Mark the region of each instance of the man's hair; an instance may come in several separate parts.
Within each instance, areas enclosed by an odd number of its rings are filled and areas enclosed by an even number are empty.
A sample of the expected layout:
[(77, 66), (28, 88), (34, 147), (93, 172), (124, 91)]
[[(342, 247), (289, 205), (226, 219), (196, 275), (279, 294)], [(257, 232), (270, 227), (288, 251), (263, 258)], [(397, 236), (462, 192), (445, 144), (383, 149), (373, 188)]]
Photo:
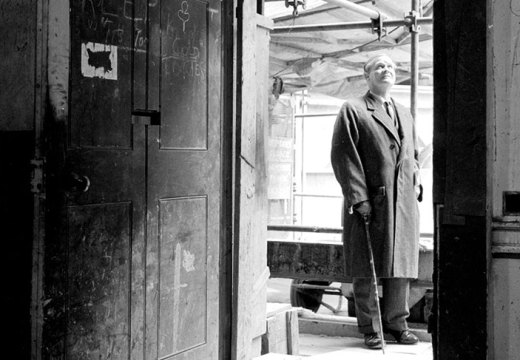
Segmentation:
[(393, 60), (386, 54), (378, 54), (369, 58), (366, 63), (365, 63), (363, 68), (364, 70), (365, 75), (368, 75), (369, 71), (376, 61), (383, 57), (389, 58), (393, 63)]

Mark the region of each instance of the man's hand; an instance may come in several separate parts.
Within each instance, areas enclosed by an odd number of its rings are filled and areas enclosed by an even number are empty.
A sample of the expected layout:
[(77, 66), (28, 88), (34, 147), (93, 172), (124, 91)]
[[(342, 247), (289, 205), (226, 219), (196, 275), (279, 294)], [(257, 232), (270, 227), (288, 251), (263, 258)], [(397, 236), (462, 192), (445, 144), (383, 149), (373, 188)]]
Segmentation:
[(365, 217), (366, 216), (370, 216), (371, 214), (371, 206), (369, 201), (364, 201), (359, 203), (354, 206), (354, 210), (358, 212), (361, 216)]
[(416, 199), (420, 202), (422, 202), (423, 196), (423, 186), (420, 184), (415, 186)]

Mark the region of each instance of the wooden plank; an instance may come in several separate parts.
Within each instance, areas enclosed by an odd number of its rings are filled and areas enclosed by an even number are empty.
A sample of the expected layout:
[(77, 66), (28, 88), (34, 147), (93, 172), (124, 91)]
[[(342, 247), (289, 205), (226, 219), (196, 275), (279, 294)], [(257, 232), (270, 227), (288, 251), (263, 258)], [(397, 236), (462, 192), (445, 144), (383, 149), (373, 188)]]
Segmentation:
[[(502, 6), (497, 3), (493, 5), (492, 13), (494, 26), (491, 31), (492, 35), (491, 41), (488, 49), (492, 49), (492, 53), (488, 55), (493, 61), (487, 66), (492, 68), (492, 72), (488, 77), (491, 89), (488, 96), (490, 105), (487, 116), (493, 121), (488, 121), (488, 128), (489, 140), (488, 148), (490, 167), (488, 171), (492, 180), (492, 192), (488, 194), (488, 198), (492, 199), (492, 215), (495, 221), (499, 219), (505, 221), (504, 216), (512, 216), (504, 214), (504, 191), (518, 191), (520, 187), (520, 140), (520, 124), (518, 120), (520, 115), (520, 103), (518, 99), (520, 95), (520, 75), (518, 59), (520, 55), (520, 49), (518, 45), (518, 36), (520, 32), (520, 25), (518, 21), (518, 10), (512, 11), (506, 6)], [(518, 9), (518, 5), (514, 6)]]
[[(489, 282), (488, 266), (489, 240), (486, 235), (488, 225), (486, 203), (486, 117), (489, 113), (486, 108), (486, 93), (487, 81), (491, 78), (484, 75), (490, 69), (485, 62), (490, 59), (489, 34), (489, 7), (485, 0), (456, 2), (443, 1), (434, 3), (435, 21), (435, 100), (434, 173), (436, 196), (434, 202), (446, 205), (443, 210), (447, 217), (456, 220), (456, 224), (437, 223), (436, 256), (436, 296), (432, 319), (435, 359), (486, 359), (488, 355), (487, 341), (489, 325), (485, 320), (489, 315), (486, 300), (489, 296)], [(452, 215), (465, 216), (464, 223)], [(455, 329), (464, 329), (463, 334)], [(472, 71), (465, 71), (470, 66)]]
[(239, 157), (236, 165), (237, 183), (238, 184), (236, 202), (238, 222), (235, 234), (237, 238), (237, 248), (235, 252), (236, 274), (236, 296), (234, 300), (236, 313), (233, 331), (232, 358), (237, 359), (250, 359), (258, 355), (255, 346), (261, 334), (265, 332), (265, 323), (266, 283), (269, 271), (266, 267), (267, 210), (266, 137), (268, 121), (267, 106), (267, 93), (258, 92), (258, 89), (267, 89), (268, 69), (268, 33), (265, 28), (259, 32), (256, 23), (266, 24), (266, 19), (256, 14), (256, 5), (245, 1), (239, 9), (238, 58), (241, 62), (238, 66), (237, 109), (237, 149)]
[(237, 100), (236, 147), (237, 151), (235, 200), (236, 214), (235, 241), (236, 245), (234, 258), (235, 268), (234, 276), (235, 294), (233, 301), (233, 307), (236, 311), (232, 328), (232, 360), (248, 360), (259, 354), (253, 354), (251, 307), (250, 308), (253, 264), (253, 218), (256, 213), (254, 205), (255, 187), (255, 175), (254, 171), (256, 132), (256, 78), (255, 74), (256, 2), (239, 2), (236, 10), (238, 20), (237, 51)]
[[(45, 214), (46, 209), (45, 204), (45, 192), (43, 188), (41, 193), (33, 198), (33, 226), (31, 300), (30, 314), (31, 318), (31, 359), (41, 359), (42, 339), (43, 309), (41, 300), (43, 296), (43, 256), (44, 241), (46, 233)], [(49, 0), (44, 1), (39, 1), (36, 6), (36, 27), (38, 35), (36, 36), (35, 69), (35, 79), (39, 89), (35, 93), (34, 116), (34, 159), (41, 159), (43, 150), (42, 148), (43, 130), (45, 117), (47, 88), (48, 87), (47, 76), (48, 57), (47, 44), (49, 25)]]
[(266, 316), (267, 318), (271, 317), (280, 312), (284, 312), (291, 309), (291, 305), (287, 303), (278, 303), (268, 302), (266, 305)]
[(295, 354), (295, 355), (299, 354), (299, 333), (298, 314), (295, 308), (291, 311), (286, 312), (286, 319), (287, 353), (290, 354)]
[[(268, 243), (268, 264), (272, 278), (285, 278), (307, 280), (322, 280), (347, 283), (351, 281), (351, 277), (345, 274), (345, 267), (343, 248), (341, 243), (309, 243), (279, 240), (281, 241), (270, 240)], [(419, 274), (418, 279), (414, 281), (412, 286), (421, 287), (432, 287), (433, 257), (433, 251), (420, 251), (419, 256)]]
[(298, 313), (297, 308), (291, 308), (289, 304), (281, 304), (277, 311), (268, 316), (265, 323), (266, 329), (265, 333), (262, 338), (262, 354), (272, 353), (287, 354), (298, 354), (299, 350), (299, 336)]
[[(445, 46), (444, 50), (447, 61), (446, 67), (447, 91), (443, 93), (448, 93), (445, 121), (446, 125), (445, 141), (449, 146), (449, 150), (446, 154), (446, 176), (445, 213), (451, 215), (482, 216), (486, 215), (486, 169), (483, 163), (486, 158), (486, 78), (481, 75), (486, 73), (486, 17), (484, 0), (473, 2), (446, 5), (446, 16), (449, 17), (456, 13), (465, 14), (460, 21), (446, 20)], [(466, 71), (468, 67), (473, 68), (471, 72)], [(474, 16), (465, 16), (471, 12)]]
[(28, 0), (17, 0), (15, 1), (1, 1), (0, 6), (0, 32), (2, 36), (0, 43), (0, 59), (2, 59), (0, 67), (0, 84), (2, 84), (2, 95), (0, 99), (0, 113), (2, 117), (0, 124), (0, 131), (23, 131), (33, 130), (35, 90), (40, 89), (35, 86), (36, 45), (36, 7), (34, 1)]
[(267, 328), (266, 333), (263, 339), (263, 344), (264, 344), (262, 352), (269, 353), (276, 353), (287, 354), (287, 331), (286, 314), (287, 313), (283, 312), (267, 319)]
[(253, 290), (252, 295), (252, 338), (259, 337), (265, 332), (265, 317), (267, 297), (267, 281), (269, 277), (269, 269), (267, 265), (267, 216), (268, 210), (267, 201), (268, 185), (267, 174), (267, 166), (268, 150), (267, 146), (269, 119), (268, 97), (271, 86), (269, 86), (269, 55), (267, 50), (269, 46), (269, 32), (273, 25), (271, 20), (263, 16), (256, 14), (255, 19), (256, 24), (255, 45), (256, 52), (255, 66), (256, 70), (255, 79), (257, 89), (256, 102), (256, 112), (255, 171), (255, 212), (253, 218), (253, 240), (252, 275)]
[(312, 280), (325, 280), (343, 282), (350, 282), (351, 278), (345, 275), (344, 264), (343, 246), (341, 243), (333, 244), (304, 243), (280, 241), (268, 241), (268, 264), (272, 277)]
[[(234, 294), (233, 273), (233, 253), (234, 241), (228, 241), (233, 238), (234, 210), (234, 196), (235, 180), (232, 176), (235, 164), (235, 135), (231, 136), (222, 136), (222, 172), (223, 176), (222, 211), (221, 218), (222, 218), (220, 250), (220, 300), (219, 304), (220, 308), (219, 352), (223, 358), (231, 358), (232, 318), (232, 302)], [(222, 115), (222, 134), (234, 134), (236, 114), (236, 72), (235, 53), (236, 47), (235, 14), (235, 0), (222, 2), (223, 14), (223, 25), (222, 29), (223, 39), (223, 46)]]

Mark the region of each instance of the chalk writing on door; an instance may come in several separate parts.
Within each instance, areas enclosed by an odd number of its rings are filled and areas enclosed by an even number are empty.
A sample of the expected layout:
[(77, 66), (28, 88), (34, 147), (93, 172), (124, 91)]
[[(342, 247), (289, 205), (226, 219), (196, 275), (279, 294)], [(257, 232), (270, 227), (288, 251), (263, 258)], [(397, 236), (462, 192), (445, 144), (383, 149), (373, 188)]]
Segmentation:
[(190, 15), (188, 11), (188, 5), (187, 1), (183, 1), (181, 5), (181, 9), (179, 10), (178, 11), (178, 16), (182, 22), (183, 24), (183, 32), (185, 32), (185, 26), (188, 21), (189, 21)]

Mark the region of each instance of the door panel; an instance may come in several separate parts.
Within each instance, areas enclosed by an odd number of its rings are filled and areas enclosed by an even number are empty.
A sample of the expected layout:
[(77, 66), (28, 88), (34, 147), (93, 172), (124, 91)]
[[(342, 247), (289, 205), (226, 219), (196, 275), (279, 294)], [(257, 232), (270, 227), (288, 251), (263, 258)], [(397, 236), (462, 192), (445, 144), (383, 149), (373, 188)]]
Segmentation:
[(165, 119), (175, 118), (175, 121), (169, 121), (161, 125), (161, 148), (178, 148), (207, 149), (208, 93), (208, 76), (212, 76), (209, 67), (208, 56), (211, 52), (213, 56), (212, 60), (219, 64), (219, 55), (214, 53), (214, 45), (208, 50), (208, 41), (210, 36), (215, 40), (215, 34), (210, 34), (209, 30), (216, 30), (214, 24), (208, 24), (211, 15), (219, 13), (205, 1), (184, 1), (179, 0), (165, 2), (161, 9), (161, 18), (165, 22), (161, 24), (162, 34), (162, 53), (161, 112)]
[(128, 1), (101, 1), (89, 0), (71, 2), (72, 29), (71, 40), (71, 52), (70, 123), (70, 145), (74, 147), (119, 148), (130, 148), (132, 124), (129, 120), (132, 97), (131, 87), (132, 73), (132, 34), (133, 22), (125, 5)]
[[(69, 83), (64, 85), (70, 109), (68, 116), (49, 118), (45, 126), (49, 145), (47, 154), (48, 166), (48, 226), (45, 246), (44, 277), (44, 295), (43, 358), (84, 359), (111, 358), (115, 359), (142, 358), (144, 338), (144, 262), (146, 191), (146, 163), (145, 128), (132, 127), (132, 19), (125, 16), (125, 1), (105, 1), (71, 2), (70, 21), (70, 56)], [(51, 68), (67, 71), (65, 67), (50, 63)], [(63, 49), (49, 48), (49, 52), (66, 53)], [(63, 113), (64, 109), (54, 109), (53, 114)], [(69, 14), (61, 12), (50, 16), (65, 16)]]
[(207, 287), (206, 264), (208, 240), (206, 231), (207, 197), (187, 197), (181, 198), (160, 200), (160, 225), (159, 250), (161, 255), (159, 284), (161, 297), (159, 303), (159, 310), (160, 316), (159, 323), (160, 345), (159, 354), (160, 358), (179, 353), (206, 343), (207, 326), (206, 322), (207, 306)]
[[(71, 3), (70, 34), (69, 113), (66, 118), (51, 118), (46, 125), (50, 147), (48, 153), (48, 225), (45, 260), (43, 358), (82, 359), (217, 359), (219, 324), (219, 258), (221, 189), (221, 95), (221, 64), (220, 1), (142, 0), (85, 0)], [(153, 122), (145, 116), (154, 113)]]
[(221, 189), (220, 175), (221, 127), (221, 71), (220, 1), (178, 1), (161, 2), (161, 64), (160, 101), (161, 117), (160, 126), (150, 126), (148, 134), (148, 204), (147, 299), (154, 299), (147, 302), (147, 353), (150, 358), (185, 359), (216, 359), (218, 355), (219, 285), (219, 248)]
[(131, 203), (95, 204), (83, 206), (68, 206), (68, 250), (69, 254), (67, 287), (68, 303), (67, 329), (70, 329), (67, 338), (67, 355), (71, 358), (80, 358), (84, 356), (102, 358), (108, 353), (114, 358), (126, 359), (129, 353), (128, 336), (130, 322), (129, 311), (131, 298), (128, 294), (130, 288), (131, 255), (130, 251), (131, 219)]

